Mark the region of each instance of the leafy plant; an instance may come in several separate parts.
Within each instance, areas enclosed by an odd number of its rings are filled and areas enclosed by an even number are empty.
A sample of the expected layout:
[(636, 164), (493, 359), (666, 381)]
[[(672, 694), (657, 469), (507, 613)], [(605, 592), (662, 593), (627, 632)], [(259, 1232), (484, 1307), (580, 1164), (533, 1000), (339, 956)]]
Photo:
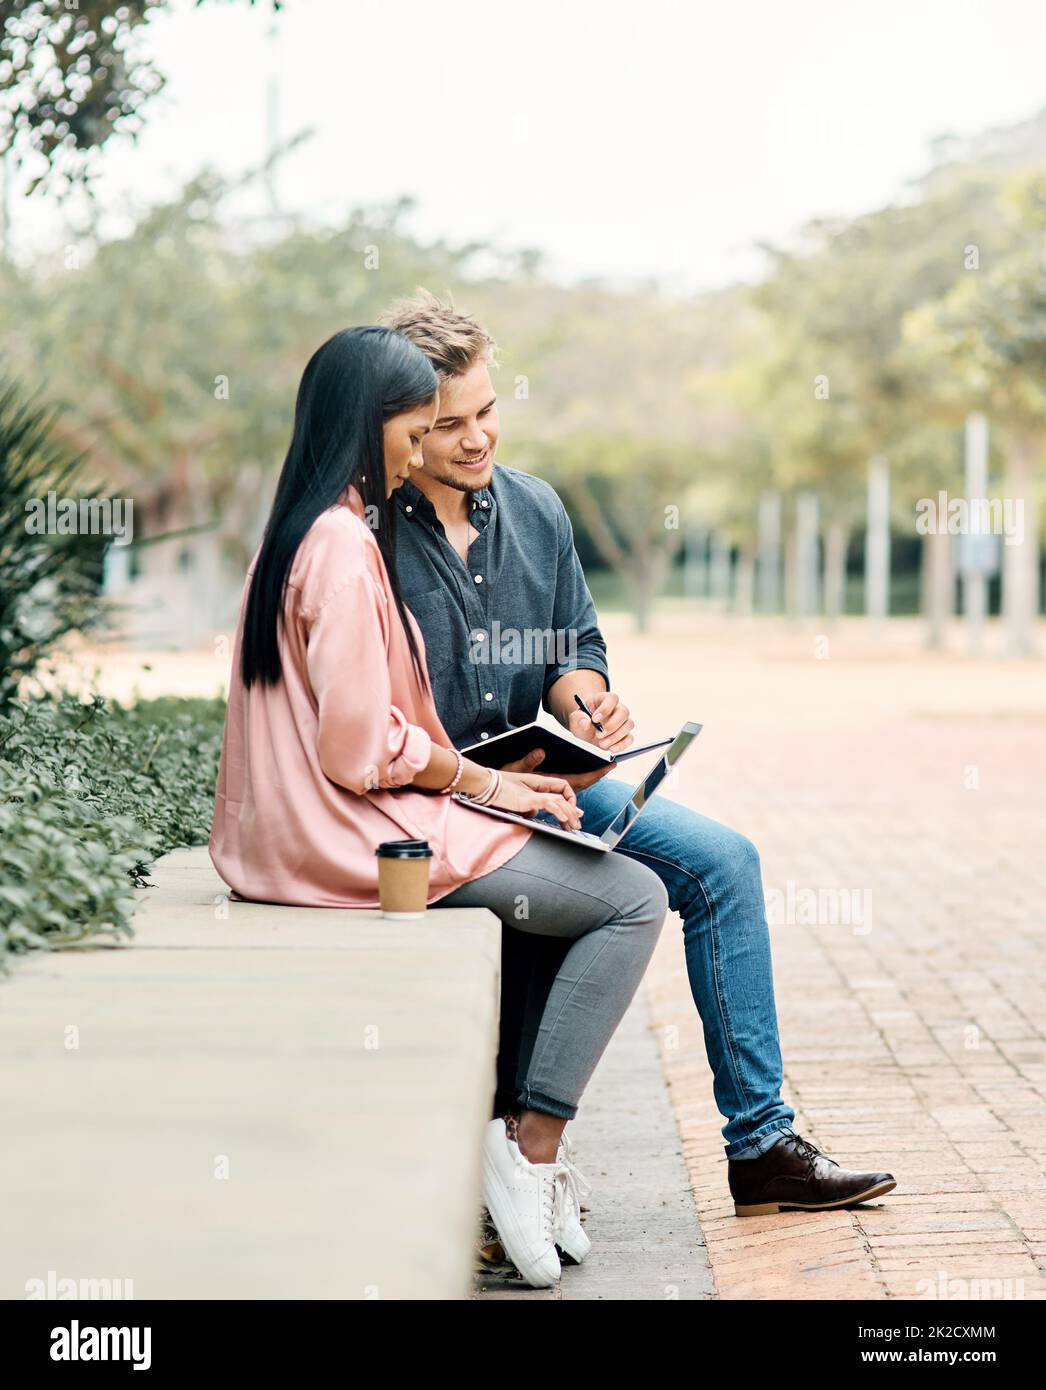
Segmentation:
[(0, 716), (0, 969), (5, 952), (60, 945), (99, 934), (131, 935), (135, 887), (144, 886), (154, 860), (173, 847), (207, 843), (224, 716), (224, 701), (166, 699), (143, 702), (128, 710), (97, 696), (86, 705), (68, 694), (56, 701), (11, 702)]
[(68, 534), (35, 533), (30, 526), (26, 503), (35, 503), (46, 510), (49, 492), (57, 498), (72, 497), (82, 474), (83, 459), (69, 454), (53, 434), (53, 414), (25, 400), (17, 384), (0, 385), (0, 704), (15, 694), (22, 679), (32, 673), (56, 643), (69, 632), (89, 630), (104, 625), (107, 609), (99, 591), (106, 536), (78, 531)]

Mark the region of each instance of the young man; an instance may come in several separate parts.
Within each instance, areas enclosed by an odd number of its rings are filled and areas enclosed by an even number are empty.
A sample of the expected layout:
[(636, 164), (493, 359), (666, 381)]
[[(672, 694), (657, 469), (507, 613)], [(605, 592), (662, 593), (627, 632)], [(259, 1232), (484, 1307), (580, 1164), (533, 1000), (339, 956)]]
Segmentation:
[[(438, 417), (423, 446), (424, 465), (398, 492), (396, 560), (404, 595), (423, 631), (437, 709), (454, 744), (461, 747), (533, 721), (542, 705), (574, 734), (607, 750), (622, 751), (633, 741), (629, 710), (610, 686), (605, 644), (574, 546), (570, 521), (558, 496), (546, 482), (495, 462), (499, 433), (496, 397), (489, 370), (495, 344), (475, 320), (429, 294), (397, 304), (383, 321), (412, 340), (430, 358), (441, 380)], [(844, 1207), (880, 1196), (897, 1185), (889, 1172), (847, 1172), (792, 1130), (794, 1111), (781, 1099), (782, 1068), (759, 856), (749, 839), (659, 795), (616, 851), (647, 863), (665, 883), (672, 908), (682, 917), (689, 984), (702, 1022), (716, 1103), (724, 1117), (729, 1186), (738, 1215)], [(553, 949), (533, 962), (522, 1000), (506, 997), (498, 1104), (513, 1107), (514, 1038), (522, 1032), (523, 1062), (533, 1042), (533, 1023), (559, 962)], [(632, 784), (598, 775), (573, 779), (587, 832), (601, 833), (624, 803)], [(503, 635), (551, 630), (556, 642), (537, 659), (525, 640), (502, 642)], [(508, 972), (519, 969), (520, 933), (504, 932)], [(605, 731), (600, 735), (574, 701), (579, 693)], [(493, 660), (476, 660), (485, 642)]]

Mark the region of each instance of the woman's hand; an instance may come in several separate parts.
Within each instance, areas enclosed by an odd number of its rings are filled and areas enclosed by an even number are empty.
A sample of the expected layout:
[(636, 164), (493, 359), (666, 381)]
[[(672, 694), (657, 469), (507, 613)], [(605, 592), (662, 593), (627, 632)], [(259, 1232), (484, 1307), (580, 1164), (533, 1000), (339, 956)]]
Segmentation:
[(524, 815), (532, 815), (542, 810), (551, 813), (564, 829), (580, 830), (583, 812), (577, 805), (574, 791), (563, 778), (533, 774), (502, 771), (502, 784), (499, 794), (490, 804), (500, 809), (512, 811)]

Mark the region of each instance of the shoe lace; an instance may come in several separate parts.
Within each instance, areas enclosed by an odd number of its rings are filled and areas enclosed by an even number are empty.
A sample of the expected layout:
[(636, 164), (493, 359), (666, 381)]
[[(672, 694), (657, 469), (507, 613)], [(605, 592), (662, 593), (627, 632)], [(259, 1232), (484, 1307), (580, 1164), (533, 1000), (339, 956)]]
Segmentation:
[(541, 1210), (542, 1230), (545, 1238), (551, 1240), (557, 1227), (556, 1214), (558, 1202), (557, 1197), (559, 1186), (560, 1171), (557, 1166), (554, 1172), (541, 1175)]
[(838, 1167), (836, 1162), (823, 1153), (818, 1147), (801, 1136), (796, 1134), (793, 1138), (797, 1150), (812, 1163), (817, 1156)]
[(573, 1161), (573, 1145), (564, 1133), (561, 1142), (561, 1149), (557, 1159), (556, 1181), (559, 1200), (557, 1204), (556, 1231), (562, 1231), (565, 1226), (568, 1201), (579, 1221), (582, 1198), (588, 1197), (591, 1193), (591, 1184)]

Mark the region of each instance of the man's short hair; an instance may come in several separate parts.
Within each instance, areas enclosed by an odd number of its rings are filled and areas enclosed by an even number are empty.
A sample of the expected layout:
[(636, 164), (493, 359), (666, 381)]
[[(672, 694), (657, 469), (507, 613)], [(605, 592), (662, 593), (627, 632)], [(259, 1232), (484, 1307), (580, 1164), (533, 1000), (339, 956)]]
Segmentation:
[(492, 363), (496, 347), (495, 342), (474, 317), (458, 310), (448, 301), (443, 301), (424, 289), (419, 289), (415, 296), (397, 301), (381, 318), (381, 323), (408, 338), (427, 356), (441, 380), (462, 375), (479, 362)]

